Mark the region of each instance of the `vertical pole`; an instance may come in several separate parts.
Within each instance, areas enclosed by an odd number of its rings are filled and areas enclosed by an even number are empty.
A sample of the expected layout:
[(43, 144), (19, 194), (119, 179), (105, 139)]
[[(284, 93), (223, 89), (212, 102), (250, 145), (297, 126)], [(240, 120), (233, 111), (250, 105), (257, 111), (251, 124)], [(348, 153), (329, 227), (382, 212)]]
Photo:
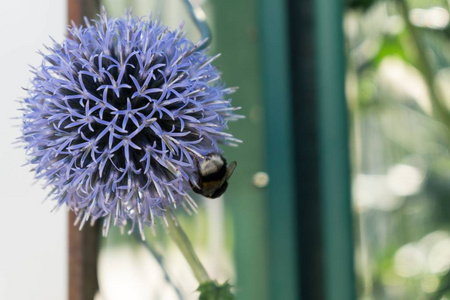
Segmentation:
[[(69, 253), (69, 279), (68, 300), (92, 300), (98, 290), (97, 269), (97, 259), (99, 247), (99, 233), (100, 233), (98, 221), (94, 227), (85, 226), (81, 232), (78, 227), (74, 226), (75, 216), (73, 212), (69, 212), (68, 225), (69, 245), (68, 249)], [(94, 19), (99, 12), (99, 0), (68, 0), (68, 22), (74, 21), (77, 25), (81, 24), (84, 16)]]
[(322, 204), (324, 259), (324, 273), (325, 300), (355, 300), (352, 225), (350, 185), (349, 150), (347, 112), (344, 84), (345, 80), (345, 66), (342, 17), (344, 1), (315, 0), (314, 11), (315, 26), (316, 82), (318, 109), (317, 113), (319, 134), (319, 165), (320, 195)]
[(99, 247), (99, 231), (98, 221), (95, 226), (91, 227), (86, 225), (81, 232), (74, 224), (75, 216), (73, 212), (69, 212), (69, 249), (69, 290), (68, 300), (92, 300), (98, 290), (97, 269), (97, 259)]
[(288, 13), (287, 6), (288, 1), (260, 0), (260, 29), (262, 50), (261, 59), (263, 82), (263, 98), (265, 110), (266, 130), (266, 148), (268, 152), (267, 159), (268, 171), (270, 178), (268, 194), (268, 225), (270, 237), (269, 244), (269, 267), (270, 299), (296, 300), (301, 298), (298, 290), (299, 272), (298, 273), (296, 219), (294, 197), (294, 182), (292, 130), (292, 104), (290, 79), (289, 41), (287, 17)]
[(262, 93), (260, 49), (257, 8), (261, 0), (220, 0), (208, 2), (214, 14), (213, 18), (207, 18), (213, 21), (213, 53), (223, 53), (218, 62), (224, 80), (228, 86), (239, 86), (239, 90), (232, 97), (234, 106), (243, 106), (239, 113), (249, 117), (235, 122), (230, 122), (230, 131), (245, 142), (237, 148), (227, 147), (226, 151), (227, 159), (238, 161), (238, 166), (230, 180), (230, 187), (225, 195), (225, 203), (232, 213), (234, 232), (234, 255), (236, 263), (236, 298), (244, 300), (251, 299), (266, 300), (270, 299), (270, 285), (268, 255), (268, 246), (270, 242), (267, 202), (267, 189), (256, 187), (253, 183), (252, 178), (257, 172), (266, 170), (264, 141), (265, 135), (265, 125), (262, 116)]
[(97, 18), (97, 14), (99, 14), (100, 8), (100, 0), (68, 0), (68, 19), (69, 25), (73, 21), (78, 25), (83, 24), (83, 18), (86, 17), (89, 19)]
[(319, 162), (320, 156), (319, 152), (318, 123), (318, 104), (316, 88), (316, 76), (317, 72), (315, 60), (316, 56), (314, 26), (314, 0), (288, 0), (289, 6), (290, 41), (291, 57), (292, 108), (294, 139), (294, 168), (296, 208), (298, 236), (300, 246), (299, 251), (299, 271), (302, 275), (299, 284), (302, 299), (324, 300), (324, 276), (322, 226), (322, 206), (320, 194)]

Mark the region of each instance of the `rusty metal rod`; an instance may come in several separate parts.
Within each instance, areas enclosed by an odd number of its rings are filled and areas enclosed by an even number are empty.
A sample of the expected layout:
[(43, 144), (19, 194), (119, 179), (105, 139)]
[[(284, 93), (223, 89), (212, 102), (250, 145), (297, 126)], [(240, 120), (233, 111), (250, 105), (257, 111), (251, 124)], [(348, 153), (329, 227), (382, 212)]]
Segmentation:
[[(75, 221), (75, 214), (69, 211), (68, 232), (68, 251), (69, 256), (68, 265), (68, 300), (92, 300), (98, 290), (97, 267), (97, 260), (99, 248), (100, 230), (98, 221), (93, 227), (85, 226), (81, 232), (78, 227), (73, 225)], [(95, 18), (100, 9), (100, 0), (68, 0), (68, 21), (70, 25), (72, 21), (77, 25), (81, 25), (85, 16), (89, 19)]]

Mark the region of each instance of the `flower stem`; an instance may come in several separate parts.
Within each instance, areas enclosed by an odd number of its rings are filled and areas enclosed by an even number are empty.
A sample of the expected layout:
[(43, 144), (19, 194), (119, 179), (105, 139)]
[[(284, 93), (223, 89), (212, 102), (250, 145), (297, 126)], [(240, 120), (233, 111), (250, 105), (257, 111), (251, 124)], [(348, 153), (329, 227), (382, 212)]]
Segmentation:
[(172, 286), (172, 287), (177, 295), (178, 299), (182, 300), (183, 298), (182, 294), (180, 290), (172, 280), (168, 273), (164, 264), (163, 259), (160, 253), (159, 253), (148, 243), (142, 239), (141, 234), (136, 231), (133, 234), (137, 241), (142, 244), (145, 248), (154, 258), (163, 271), (164, 277), (169, 285)]
[(183, 230), (169, 208), (167, 206), (165, 215), (168, 224), (167, 229), (168, 233), (177, 245), (187, 261), (191, 268), (197, 280), (200, 284), (211, 281), (211, 280), (205, 269), (198, 258), (191, 243)]
[(200, 4), (189, 0), (184, 0), (186, 6), (189, 12), (191, 19), (193, 20), (201, 34), (202, 44), (196, 49), (201, 50), (206, 49), (210, 45), (212, 37), (211, 31), (206, 21), (206, 16)]
[(429, 90), (431, 100), (433, 109), (433, 114), (441, 120), (446, 126), (450, 128), (450, 115), (443, 101), (438, 93), (434, 90), (435, 86), (435, 82), (434, 73), (431, 66), (431, 63), (427, 55), (427, 50), (424, 42), (420, 34), (419, 29), (414, 26), (411, 22), (409, 18), (409, 8), (407, 0), (399, 0), (398, 2), (400, 5), (402, 14), (408, 29), (412, 37), (412, 40), (417, 50), (419, 69), (422, 73)]

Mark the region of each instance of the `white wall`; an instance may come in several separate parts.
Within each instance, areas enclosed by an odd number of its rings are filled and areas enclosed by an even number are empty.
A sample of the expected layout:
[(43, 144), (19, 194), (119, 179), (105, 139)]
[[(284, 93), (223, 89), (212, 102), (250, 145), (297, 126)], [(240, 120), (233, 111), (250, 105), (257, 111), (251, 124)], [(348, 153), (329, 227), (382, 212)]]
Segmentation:
[(28, 64), (36, 66), (41, 60), (36, 50), (44, 50), (43, 43), (50, 45), (50, 35), (57, 40), (62, 40), (66, 25), (66, 0), (2, 0), (0, 7), (0, 175), (0, 299), (62, 300), (67, 298), (67, 279), (66, 214), (63, 209), (58, 213), (50, 213), (54, 203), (49, 202), (41, 203), (45, 195), (40, 183), (32, 185), (34, 181), (29, 166), (21, 167), (25, 162), (24, 151), (12, 144), (20, 134), (20, 120), (11, 119), (20, 115), (18, 101), (27, 94), (20, 87), (26, 87), (31, 77)]

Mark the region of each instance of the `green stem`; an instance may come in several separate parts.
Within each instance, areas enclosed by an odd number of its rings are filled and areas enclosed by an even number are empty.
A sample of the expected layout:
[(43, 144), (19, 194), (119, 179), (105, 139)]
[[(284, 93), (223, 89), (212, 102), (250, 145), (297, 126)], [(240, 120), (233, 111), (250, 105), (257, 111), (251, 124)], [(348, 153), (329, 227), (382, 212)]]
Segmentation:
[(167, 229), (169, 234), (173, 240), (177, 245), (187, 261), (191, 268), (197, 280), (200, 284), (211, 281), (211, 280), (203, 266), (197, 256), (192, 245), (187, 236), (177, 221), (175, 217), (172, 213), (169, 207), (167, 206), (165, 216), (168, 224)]
[(177, 295), (178, 299), (182, 300), (183, 298), (182, 294), (178, 287), (176, 285), (172, 280), (168, 273), (164, 264), (162, 256), (148, 243), (142, 239), (141, 234), (136, 231), (134, 231), (133, 235), (139, 243), (141, 243), (145, 248), (154, 258), (155, 259), (162, 270), (165, 278), (167, 282), (174, 290)]
[(401, 11), (406, 24), (408, 29), (412, 36), (412, 39), (417, 49), (417, 53), (419, 62), (419, 67), (429, 88), (430, 96), (432, 102), (433, 112), (449, 129), (450, 127), (450, 116), (448, 111), (439, 95), (435, 92), (434, 87), (434, 73), (432, 69), (430, 61), (426, 54), (427, 50), (425, 44), (420, 35), (418, 28), (413, 25), (410, 21), (409, 16), (409, 8), (407, 0), (397, 0), (401, 7)]
[(202, 41), (205, 41), (196, 50), (201, 50), (205, 49), (210, 45), (212, 38), (212, 34), (210, 29), (206, 21), (206, 16), (200, 4), (196, 2), (189, 0), (184, 0), (186, 6), (189, 12), (191, 18), (194, 22), (200, 32)]

